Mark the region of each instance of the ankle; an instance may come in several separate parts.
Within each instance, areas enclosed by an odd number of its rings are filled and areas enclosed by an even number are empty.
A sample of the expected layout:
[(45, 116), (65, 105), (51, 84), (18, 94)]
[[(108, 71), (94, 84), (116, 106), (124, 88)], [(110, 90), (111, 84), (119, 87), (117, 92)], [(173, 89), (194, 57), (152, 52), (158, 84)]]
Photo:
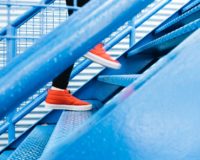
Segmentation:
[(52, 86), (51, 89), (51, 90), (64, 91), (66, 89), (63, 89)]

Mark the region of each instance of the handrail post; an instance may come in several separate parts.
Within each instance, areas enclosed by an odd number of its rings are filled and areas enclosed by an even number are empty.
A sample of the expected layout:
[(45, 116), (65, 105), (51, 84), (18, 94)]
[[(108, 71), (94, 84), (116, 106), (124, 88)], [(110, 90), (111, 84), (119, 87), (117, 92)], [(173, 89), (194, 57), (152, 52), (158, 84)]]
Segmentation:
[(132, 47), (135, 43), (135, 18), (132, 18), (129, 22), (129, 27), (130, 25), (132, 29), (131, 30), (129, 36), (129, 47)]
[[(15, 57), (16, 53), (16, 38), (15, 40), (16, 34), (16, 28), (11, 25), (11, 7), (10, 0), (8, 0), (7, 9), (7, 34), (8, 38), (6, 38), (7, 50), (6, 58), (6, 62), (7, 64)], [(13, 141), (15, 138), (15, 125), (16, 124), (12, 123), (12, 120), (16, 112), (16, 109), (8, 115), (7, 116), (6, 120), (9, 124), (8, 129), (8, 139), (9, 143)]]
[(15, 124), (13, 122), (13, 120), (12, 120), (15, 114), (15, 110), (14, 112), (12, 112), (7, 116), (6, 121), (7, 121), (9, 125), (8, 126), (8, 142), (11, 143), (14, 139), (15, 141)]
[(78, 6), (77, 1), (78, 0), (74, 0), (74, 6), (77, 7)]
[(15, 36), (16, 38), (16, 28), (10, 25), (8, 25), (7, 30), (7, 34), (8, 38), (6, 39), (7, 47), (7, 63), (9, 63), (16, 55), (16, 49), (17, 47), (16, 40)]
[(16, 35), (16, 28), (11, 25), (11, 9), (10, 0), (8, 0), (7, 9), (7, 24), (8, 22), (7, 30), (7, 34), (8, 38), (6, 39), (7, 47), (7, 63), (11, 61), (14, 56), (15, 58), (16, 52), (16, 37), (15, 39)]

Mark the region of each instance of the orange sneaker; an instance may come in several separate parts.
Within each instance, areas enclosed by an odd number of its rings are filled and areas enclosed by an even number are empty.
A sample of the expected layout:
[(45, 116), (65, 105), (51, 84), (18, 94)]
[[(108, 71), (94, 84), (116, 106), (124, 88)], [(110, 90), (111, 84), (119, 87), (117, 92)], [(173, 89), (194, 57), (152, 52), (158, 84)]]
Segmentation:
[(113, 59), (110, 55), (106, 53), (105, 49), (103, 48), (103, 44), (101, 43), (96, 46), (85, 55), (84, 56), (89, 59), (106, 67), (112, 68), (115, 69), (119, 69), (121, 66), (121, 64), (117, 61)]
[(48, 108), (53, 109), (64, 110), (81, 111), (91, 110), (92, 109), (92, 105), (87, 102), (81, 100), (77, 98), (72, 95), (66, 90), (54, 90), (50, 89), (48, 92), (48, 94), (45, 101), (46, 102), (45, 106)]

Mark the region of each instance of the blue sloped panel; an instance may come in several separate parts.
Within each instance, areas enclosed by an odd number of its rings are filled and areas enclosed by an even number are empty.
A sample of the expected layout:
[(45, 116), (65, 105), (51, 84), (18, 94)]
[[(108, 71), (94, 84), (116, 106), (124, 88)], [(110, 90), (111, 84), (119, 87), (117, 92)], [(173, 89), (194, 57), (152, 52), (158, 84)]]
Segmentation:
[(199, 105), (200, 93), (199, 95), (200, 87), (200, 76), (199, 72), (200, 68), (200, 60), (199, 53), (200, 47), (199, 43), (200, 39), (200, 29), (173, 51), (171, 52), (174, 54), (178, 54), (170, 63), (157, 74), (155, 75), (135, 93), (130, 96), (124, 103), (120, 104), (112, 112), (96, 123), (94, 127), (88, 129), (81, 133), (75, 139), (75, 136), (67, 146), (64, 141), (54, 147), (55, 151), (53, 154), (49, 155), (50, 159), (58, 159), (77, 160), (77, 159), (86, 160), (110, 159), (119, 160), (199, 160), (200, 154), (200, 130), (199, 126), (200, 122), (200, 110)]

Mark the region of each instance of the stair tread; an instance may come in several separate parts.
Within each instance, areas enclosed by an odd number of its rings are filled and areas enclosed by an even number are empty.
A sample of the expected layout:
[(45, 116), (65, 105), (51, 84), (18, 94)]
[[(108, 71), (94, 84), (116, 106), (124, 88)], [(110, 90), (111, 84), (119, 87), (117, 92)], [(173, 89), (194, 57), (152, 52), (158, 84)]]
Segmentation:
[(49, 125), (47, 126), (36, 126), (26, 139), (22, 142), (19, 146), (11, 155), (8, 159), (9, 160), (22, 160), (20, 159), (27, 160), (33, 160), (38, 159), (41, 155), (44, 149), (54, 128), (54, 125)]
[(191, 9), (200, 3), (200, 0), (197, 0), (193, 2), (188, 5), (182, 9), (182, 13), (183, 13)]
[(138, 74), (134, 74), (132, 75), (102, 75), (98, 77), (98, 80), (103, 82), (112, 84), (121, 86), (125, 86), (124, 87), (129, 85), (130, 84), (135, 80), (137, 79), (139, 75)]
[(9, 156), (13, 153), (13, 150), (6, 150), (8, 151), (4, 151), (0, 156), (0, 160), (7, 160)]
[[(196, 59), (199, 47), (198, 43), (200, 32), (199, 29), (194, 35), (181, 44), (178, 48), (167, 55), (167, 59), (160, 60), (159, 63), (163, 65), (163, 60), (165, 61), (164, 66), (162, 65), (156, 66), (157, 69), (161, 69), (157, 75), (148, 74), (148, 76), (153, 76), (137, 93), (129, 96), (125, 102), (121, 102), (114, 110), (100, 120), (98, 118), (96, 125), (91, 125), (78, 136), (76, 138), (72, 138), (69, 145), (63, 142), (54, 149), (59, 152), (56, 154), (50, 153), (49, 157), (53, 159), (58, 159), (60, 158), (74, 160), (80, 159), (84, 160), (105, 159), (147, 159), (150, 157), (154, 157), (151, 159), (165, 159), (167, 154), (167, 159), (183, 159), (182, 153), (188, 152), (184, 155), (184, 159), (191, 159), (191, 157), (199, 157), (198, 151), (200, 135), (198, 134), (199, 130), (199, 94), (192, 95), (193, 91), (195, 87), (196, 92), (194, 93), (198, 93), (200, 76), (198, 72), (200, 68), (199, 62), (200, 58)], [(191, 111), (191, 105), (185, 103), (182, 98), (174, 99), (177, 94), (181, 97), (183, 95), (190, 98), (191, 103), (195, 105), (191, 113), (187, 111)], [(183, 92), (188, 91), (185, 87), (185, 84), (190, 84), (192, 79), (198, 75), (198, 79), (195, 84), (189, 85), (189, 91), (191, 92)], [(176, 155), (172, 147), (177, 146), (177, 142), (180, 149), (176, 150)], [(193, 134), (189, 136), (192, 143), (188, 143), (188, 133)], [(159, 101), (161, 99), (168, 104), (163, 106), (164, 103)], [(186, 133), (185, 127), (189, 124), (189, 128)], [(191, 70), (196, 70), (190, 77)], [(192, 64), (191, 60), (195, 60), (195, 64)], [(194, 143), (197, 147), (196, 148), (192, 147)], [(187, 120), (183, 122), (183, 117), (187, 119)], [(191, 50), (196, 50), (192, 54)], [(169, 114), (160, 114), (166, 112)], [(172, 120), (172, 114), (175, 119)], [(147, 149), (148, 153), (143, 151)], [(188, 58), (188, 54), (192, 56)], [(178, 141), (174, 141), (177, 137)], [(180, 129), (177, 132), (177, 127)], [(164, 138), (162, 133), (165, 133)], [(193, 100), (195, 96), (195, 103)], [(197, 132), (194, 131), (198, 128)], [(189, 150), (188, 148), (193, 148)]]
[[(147, 50), (149, 51), (149, 49), (155, 47), (157, 49), (162, 49), (162, 51), (170, 48), (171, 47), (172, 49), (172, 45), (179, 43), (200, 27), (200, 19), (195, 20), (195, 21), (188, 24), (180, 28), (165, 35), (148, 43), (141, 46), (135, 49), (129, 51), (128, 54), (129, 57), (133, 55), (138, 54)], [(172, 43), (172, 40), (177, 40), (177, 42)], [(169, 41), (169, 47), (167, 44)], [(173, 47), (175, 47), (174, 45)]]
[(85, 122), (87, 120), (90, 118), (93, 112), (91, 111), (80, 112), (70, 111), (64, 111), (61, 116), (50, 139), (42, 155), (42, 158), (40, 159), (46, 159), (43, 157), (48, 156), (49, 150), (54, 150), (52, 149), (55, 145), (56, 144), (62, 142), (64, 138), (65, 138), (69, 135)]
[(184, 19), (192, 15), (193, 14), (198, 13), (196, 12), (200, 12), (200, 3), (199, 5), (195, 7), (183, 14), (184, 15), (179, 16), (166, 24), (162, 26), (155, 31), (155, 33), (158, 33), (165, 30), (166, 29), (173, 26), (174, 25), (175, 25)]

